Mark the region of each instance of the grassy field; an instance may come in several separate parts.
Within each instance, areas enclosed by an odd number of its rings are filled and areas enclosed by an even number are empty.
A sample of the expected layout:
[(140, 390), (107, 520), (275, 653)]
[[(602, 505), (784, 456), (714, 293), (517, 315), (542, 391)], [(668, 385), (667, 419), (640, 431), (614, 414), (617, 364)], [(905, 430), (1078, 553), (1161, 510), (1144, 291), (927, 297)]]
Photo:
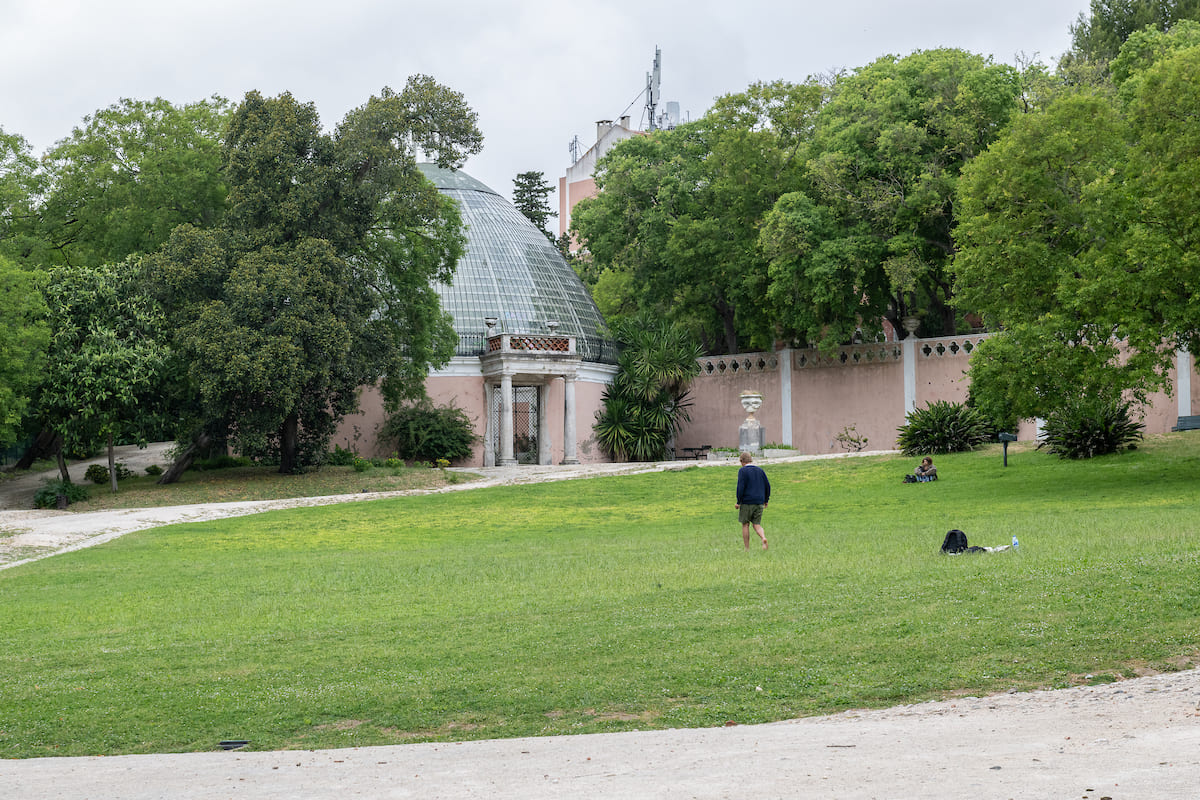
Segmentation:
[(71, 504), (70, 511), (81, 512), (118, 508), (132, 508), (217, 502), (227, 502), (296, 497), (305, 497), (432, 488), (471, 480), (470, 475), (420, 467), (375, 467), (359, 473), (349, 466), (324, 466), (319, 470), (297, 475), (281, 475), (274, 468), (254, 466), (202, 471), (186, 471), (176, 484), (158, 485), (156, 476), (141, 475), (120, 480), (118, 493), (112, 493), (107, 485), (84, 484), (89, 490), (88, 500)]
[[(915, 460), (889, 456), (766, 466), (775, 492), (764, 520), (772, 549), (744, 552), (733, 506), (734, 466), (499, 488), (280, 512), (131, 534), (107, 545), (0, 572), (0, 757), (212, 750), (222, 739), (249, 739), (255, 749), (305, 748), (748, 723), (967, 694), (1061, 686), (1192, 666), (1200, 657), (1200, 439), (1200, 433), (1156, 438), (1132, 453), (1077, 463), (1016, 447), (1003, 469), (999, 447), (937, 459), (939, 483), (902, 485)], [(1020, 536), (1019, 551), (945, 558), (937, 551), (948, 528), (964, 529), (973, 544), (1000, 545)]]

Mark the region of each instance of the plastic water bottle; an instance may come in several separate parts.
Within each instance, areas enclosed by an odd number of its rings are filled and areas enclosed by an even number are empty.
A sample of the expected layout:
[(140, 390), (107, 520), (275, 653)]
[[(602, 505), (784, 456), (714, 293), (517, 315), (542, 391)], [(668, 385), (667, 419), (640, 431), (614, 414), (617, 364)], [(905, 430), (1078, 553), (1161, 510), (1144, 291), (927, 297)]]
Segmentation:
[(1012, 539), (1012, 548), (1016, 550), (1019, 546), (1018, 536), (1013, 536)]

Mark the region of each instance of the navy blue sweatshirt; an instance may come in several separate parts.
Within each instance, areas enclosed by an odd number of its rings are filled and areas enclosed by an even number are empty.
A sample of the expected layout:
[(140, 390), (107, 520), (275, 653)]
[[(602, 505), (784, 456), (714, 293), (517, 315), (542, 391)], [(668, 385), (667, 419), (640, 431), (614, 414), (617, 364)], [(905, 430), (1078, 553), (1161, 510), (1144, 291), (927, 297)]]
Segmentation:
[(770, 494), (770, 484), (765, 472), (759, 467), (753, 464), (746, 464), (739, 469), (737, 487), (737, 504), (758, 505), (765, 505), (769, 502)]

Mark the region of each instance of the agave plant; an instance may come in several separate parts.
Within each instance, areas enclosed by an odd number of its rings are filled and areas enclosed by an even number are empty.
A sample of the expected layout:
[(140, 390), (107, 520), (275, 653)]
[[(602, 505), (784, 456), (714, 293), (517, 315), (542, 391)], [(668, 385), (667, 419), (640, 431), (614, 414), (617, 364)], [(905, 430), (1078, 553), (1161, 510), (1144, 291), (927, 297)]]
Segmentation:
[(1038, 447), (1057, 454), (1062, 458), (1082, 459), (1135, 448), (1135, 442), (1142, 438), (1143, 424), (1132, 419), (1129, 402), (1091, 397), (1082, 397), (1068, 401), (1064, 406), (1046, 417)]
[(906, 424), (899, 429), (898, 444), (905, 455), (922, 455), (968, 451), (991, 439), (988, 421), (976, 410), (964, 404), (945, 401), (934, 401), (921, 409), (917, 409), (908, 415)]

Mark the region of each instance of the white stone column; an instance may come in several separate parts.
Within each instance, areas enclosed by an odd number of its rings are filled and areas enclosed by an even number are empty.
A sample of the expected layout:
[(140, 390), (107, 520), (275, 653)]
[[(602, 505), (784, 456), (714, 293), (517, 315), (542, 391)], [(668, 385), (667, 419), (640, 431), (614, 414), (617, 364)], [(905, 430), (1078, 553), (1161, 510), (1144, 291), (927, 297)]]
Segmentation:
[(1191, 388), (1192, 360), (1190, 352), (1186, 349), (1179, 349), (1176, 354), (1176, 368), (1177, 374), (1175, 390), (1177, 397), (1177, 415), (1181, 417), (1192, 416), (1191, 403)]
[(538, 452), (538, 465), (552, 465), (552, 438), (548, 422), (548, 411), (550, 392), (550, 385), (548, 381), (538, 386), (537, 430)]
[(513, 405), (514, 405), (512, 375), (506, 372), (501, 375), (500, 391), (501, 391), (499, 432), (500, 440), (499, 466), (513, 466), (518, 463), (514, 455), (514, 432)]
[(484, 467), (495, 467), (497, 460), (496, 446), (498, 441), (497, 431), (493, 430), (492, 413), (495, 395), (495, 386), (490, 383), (485, 383), (485, 409), (484, 450)]
[(577, 446), (576, 421), (575, 375), (564, 375), (564, 453), (563, 464), (572, 465), (579, 464), (576, 450)]
[(901, 321), (908, 334), (902, 342), (902, 352), (904, 391), (904, 406), (906, 419), (915, 409), (916, 401), (916, 344), (917, 340), (916, 331), (919, 325), (919, 320), (912, 316), (907, 316)]
[(783, 348), (777, 354), (779, 361), (780, 397), (781, 403), (781, 443), (789, 446), (793, 446), (792, 413), (792, 348)]

